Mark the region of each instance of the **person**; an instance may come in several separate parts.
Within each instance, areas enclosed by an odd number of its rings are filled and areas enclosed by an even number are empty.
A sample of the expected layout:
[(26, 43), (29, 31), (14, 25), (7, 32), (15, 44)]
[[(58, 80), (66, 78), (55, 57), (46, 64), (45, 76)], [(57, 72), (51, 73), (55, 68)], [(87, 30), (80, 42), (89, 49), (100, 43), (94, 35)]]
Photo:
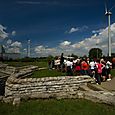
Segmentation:
[(107, 76), (106, 67), (105, 69), (106, 65), (106, 62), (105, 61), (101, 61), (102, 65), (103, 63), (102, 72), (102, 81), (106, 81)]
[(52, 69), (51, 60), (49, 58), (48, 63), (48, 68), (49, 70)]
[(96, 64), (92, 58), (91, 61), (89, 63), (90, 68), (91, 72), (91, 75), (90, 76), (94, 78), (95, 78), (95, 64)]
[(97, 84), (99, 84), (100, 86), (101, 82), (102, 70), (102, 62), (101, 64), (100, 59), (97, 59), (96, 64), (95, 76)]
[(107, 61), (106, 64), (105, 69), (106, 67), (107, 77), (107, 81), (110, 81), (111, 79), (111, 75), (112, 63), (109, 61)]
[(55, 61), (54, 62), (55, 69), (59, 71), (60, 69), (60, 57), (56, 57)]
[(55, 68), (55, 64), (53, 63), (55, 63), (54, 60), (54, 58), (51, 62), (52, 68), (53, 70)]
[(73, 74), (72, 68), (73, 64), (73, 62), (71, 62), (69, 58), (68, 59), (65, 64), (66, 66), (66, 75), (68, 76), (72, 76)]
[(83, 61), (81, 63), (81, 71), (82, 75), (88, 75), (88, 73), (89, 65), (88, 64), (85, 60), (84, 58)]
[(77, 75), (81, 75), (81, 63), (80, 59), (77, 59), (77, 62), (75, 64), (75, 74)]

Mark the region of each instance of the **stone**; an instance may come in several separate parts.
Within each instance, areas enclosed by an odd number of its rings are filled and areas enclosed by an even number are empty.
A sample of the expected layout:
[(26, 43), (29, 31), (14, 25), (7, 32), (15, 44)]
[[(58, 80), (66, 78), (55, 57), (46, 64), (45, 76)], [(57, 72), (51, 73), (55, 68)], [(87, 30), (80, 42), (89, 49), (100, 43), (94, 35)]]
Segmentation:
[(18, 72), (16, 73), (11, 74), (6, 83), (5, 93), (5, 97), (2, 98), (3, 101), (7, 103), (12, 102), (13, 102), (13, 105), (19, 105), (21, 100), (22, 99), (27, 100), (31, 98), (33, 99), (40, 98), (44, 99), (45, 98), (55, 98), (59, 99), (68, 98), (82, 98), (91, 100), (95, 102), (106, 103), (106, 104), (115, 105), (115, 93), (108, 92), (103, 90), (103, 89), (97, 91), (97, 89), (94, 91), (89, 87), (91, 82), (95, 80), (93, 79), (88, 76), (73, 76), (67, 77), (69, 76), (57, 77), (35, 78), (22, 78), (27, 75), (28, 76), (34, 69), (35, 68), (31, 66), (27, 66), (23, 68), (20, 68)]
[(84, 93), (83, 92), (79, 92), (77, 93), (78, 97), (79, 98), (84, 98)]
[(13, 101), (13, 105), (18, 106), (19, 105), (21, 100), (20, 97), (15, 97)]
[[(98, 91), (86, 91), (86, 92), (84, 92), (84, 94), (85, 96), (83, 97), (86, 99), (93, 101), (93, 102), (104, 103), (109, 105), (112, 105), (115, 106), (115, 96), (111, 95), (111, 94), (109, 94), (108, 92), (107, 93), (105, 92), (105, 96), (104, 93)], [(107, 95), (106, 95), (107, 94)]]
[(3, 97), (3, 102), (8, 103), (14, 102), (13, 101), (13, 97), (11, 96), (9, 97)]

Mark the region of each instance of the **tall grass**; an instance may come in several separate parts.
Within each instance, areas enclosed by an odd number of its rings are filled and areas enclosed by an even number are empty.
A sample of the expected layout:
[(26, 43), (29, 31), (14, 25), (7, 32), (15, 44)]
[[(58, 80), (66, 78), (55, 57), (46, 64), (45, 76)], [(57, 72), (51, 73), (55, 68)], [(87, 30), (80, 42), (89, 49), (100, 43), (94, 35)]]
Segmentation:
[(0, 103), (0, 115), (114, 115), (115, 113), (115, 107), (109, 106), (104, 104), (100, 104), (94, 103), (90, 101), (77, 99), (58, 100), (55, 100), (52, 99), (48, 100), (33, 100), (26, 102), (21, 102), (21, 104), (17, 107), (7, 104)]

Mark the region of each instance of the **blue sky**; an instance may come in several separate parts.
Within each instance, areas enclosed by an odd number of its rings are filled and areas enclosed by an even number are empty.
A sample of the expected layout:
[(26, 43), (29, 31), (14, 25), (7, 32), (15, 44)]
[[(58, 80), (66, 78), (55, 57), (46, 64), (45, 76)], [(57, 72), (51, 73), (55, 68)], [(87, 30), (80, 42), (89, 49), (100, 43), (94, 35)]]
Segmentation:
[[(105, 11), (105, 0), (1, 0), (0, 3), (0, 22), (2, 33), (3, 31), (6, 36), (5, 37), (1, 38), (0, 43), (4, 43), (7, 51), (9, 52), (14, 51), (20, 52), (24, 55), (26, 55), (27, 49), (27, 40), (30, 39), (31, 41), (31, 56), (38, 56), (57, 55), (63, 52), (67, 55), (73, 53), (79, 55), (87, 55), (88, 51), (93, 47), (99, 47), (104, 50), (103, 51), (106, 56), (107, 52), (107, 17), (104, 15)], [(112, 31), (112, 51), (113, 53), (115, 48), (114, 39), (114, 32), (115, 24), (114, 26), (115, 18), (115, 8), (113, 8), (112, 11), (111, 21)], [(115, 5), (115, 0), (106, 0), (108, 3), (108, 7), (109, 9)], [(100, 42), (98, 46), (95, 46), (96, 42)]]

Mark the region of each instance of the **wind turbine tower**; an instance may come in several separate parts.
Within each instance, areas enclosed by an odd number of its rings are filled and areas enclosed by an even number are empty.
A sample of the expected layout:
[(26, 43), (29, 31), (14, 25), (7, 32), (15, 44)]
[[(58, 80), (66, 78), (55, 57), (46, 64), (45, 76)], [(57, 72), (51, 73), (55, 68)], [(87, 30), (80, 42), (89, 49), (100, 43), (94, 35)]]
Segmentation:
[(30, 42), (32, 41), (28, 40), (27, 43), (27, 57), (30, 57)]
[(112, 13), (111, 11), (112, 7), (109, 11), (107, 8), (105, 3), (105, 14), (108, 18), (108, 56), (111, 57), (111, 33), (110, 35), (111, 29), (111, 24), (110, 20)]

